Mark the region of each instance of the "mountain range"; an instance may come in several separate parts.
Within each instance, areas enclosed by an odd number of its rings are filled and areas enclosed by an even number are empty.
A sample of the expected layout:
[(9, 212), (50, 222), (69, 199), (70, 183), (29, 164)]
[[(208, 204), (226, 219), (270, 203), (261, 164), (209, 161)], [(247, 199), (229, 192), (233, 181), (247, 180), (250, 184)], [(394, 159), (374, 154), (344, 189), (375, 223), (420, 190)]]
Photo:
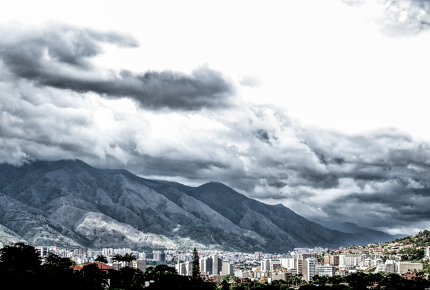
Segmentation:
[(269, 205), (249, 198), (223, 184), (212, 182), (196, 187), (192, 187), (173, 182), (144, 179), (122, 169), (101, 169), (95, 168), (79, 160), (61, 160), (59, 161), (36, 161), (18, 167), (7, 164), (0, 164), (0, 243), (4, 244), (13, 242), (22, 241), (36, 246), (51, 245), (68, 248), (76, 248), (129, 247), (135, 249), (187, 249), (195, 247), (202, 249), (218, 249), (249, 252), (257, 251), (272, 252), (285, 252), (297, 247), (313, 247), (334, 248), (348, 246), (354, 244), (360, 245), (375, 242), (374, 235), (389, 239), (394, 239), (390, 235), (372, 230), (344, 232), (326, 227), (302, 217), (283, 205)]

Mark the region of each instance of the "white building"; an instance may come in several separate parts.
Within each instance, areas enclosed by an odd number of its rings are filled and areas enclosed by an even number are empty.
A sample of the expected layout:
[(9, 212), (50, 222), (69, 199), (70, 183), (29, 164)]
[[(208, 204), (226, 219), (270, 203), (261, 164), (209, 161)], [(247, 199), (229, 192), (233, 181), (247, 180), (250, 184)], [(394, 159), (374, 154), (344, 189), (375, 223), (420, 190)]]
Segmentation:
[(219, 256), (215, 255), (213, 255), (212, 257), (211, 255), (212, 261), (212, 274), (215, 275), (220, 275), (220, 273), (222, 270), (222, 260)]
[(143, 272), (147, 271), (146, 270), (147, 265), (146, 264), (146, 260), (142, 259), (137, 259), (139, 260), (133, 261), (133, 268), (141, 270)]
[(400, 275), (405, 273), (409, 271), (413, 271), (415, 270), (419, 271), (423, 270), (423, 265), (422, 263), (404, 262), (397, 262), (397, 273)]
[(344, 269), (350, 269), (355, 266), (361, 263), (361, 255), (339, 255), (339, 268)]
[(222, 276), (230, 275), (232, 276), (234, 275), (234, 271), (233, 266), (229, 261), (223, 261), (222, 264)]
[(248, 278), (250, 275), (249, 271), (237, 270), (235, 271), (234, 272), (234, 276), (238, 277), (239, 278)]
[(261, 271), (270, 271), (270, 259), (265, 259), (263, 260), (262, 260), (260, 264), (261, 265), (260, 269), (261, 267)]
[(220, 275), (220, 272), (222, 272), (222, 260), (219, 256), (215, 255), (214, 255), (200, 259), (200, 268), (201, 272), (202, 272), (209, 275)]
[(375, 273), (381, 272), (390, 273), (396, 273), (397, 271), (397, 265), (395, 261), (391, 260), (386, 260), (386, 262), (384, 263), (378, 264), (375, 270)]
[(178, 263), (175, 267), (179, 275), (190, 276), (192, 275), (192, 262), (185, 262), (183, 263)]
[(303, 259), (302, 268), (302, 272), (304, 280), (308, 282), (312, 281), (312, 277), (319, 274), (318, 269), (318, 263), (317, 259), (313, 258), (309, 258), (304, 260)]
[(282, 266), (280, 260), (270, 260), (270, 267), (269, 271), (272, 272), (276, 271), (277, 270), (282, 268)]
[(284, 258), (280, 260), (282, 267), (288, 269), (297, 269), (297, 265), (298, 259), (290, 258)]
[(335, 272), (335, 270), (334, 266), (330, 265), (331, 264), (326, 264), (326, 265), (318, 267), (318, 275), (320, 276), (324, 276), (333, 277)]

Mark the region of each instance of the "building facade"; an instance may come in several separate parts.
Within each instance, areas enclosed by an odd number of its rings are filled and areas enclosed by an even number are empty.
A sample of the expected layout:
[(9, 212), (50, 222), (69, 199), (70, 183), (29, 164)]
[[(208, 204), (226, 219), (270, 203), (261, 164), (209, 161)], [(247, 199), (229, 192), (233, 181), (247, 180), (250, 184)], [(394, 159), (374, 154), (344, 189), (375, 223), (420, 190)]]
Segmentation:
[(313, 258), (309, 258), (304, 260), (303, 259), (302, 267), (302, 271), (303, 277), (306, 282), (311, 282), (313, 277), (316, 275), (318, 275), (318, 263), (317, 259)]

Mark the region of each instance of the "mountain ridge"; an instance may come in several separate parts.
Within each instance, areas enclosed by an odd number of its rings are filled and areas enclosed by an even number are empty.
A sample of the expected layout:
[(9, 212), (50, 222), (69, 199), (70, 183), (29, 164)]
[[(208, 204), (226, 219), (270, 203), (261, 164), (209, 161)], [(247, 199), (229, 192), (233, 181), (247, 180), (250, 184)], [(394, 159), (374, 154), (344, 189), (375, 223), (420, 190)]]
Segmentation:
[[(249, 198), (222, 183), (210, 182), (197, 187), (191, 187), (178, 183), (145, 179), (123, 169), (97, 169), (80, 160), (60, 160), (58, 161), (37, 161), (18, 167), (0, 163), (0, 198), (8, 199), (9, 207), (3, 207), (4, 212), (0, 216), (0, 223), (4, 228), (3, 241), (5, 236), (24, 239), (33, 243), (46, 244), (74, 247), (112, 247), (125, 246), (137, 248), (175, 248), (194, 247), (246, 251), (265, 251), (284, 252), (297, 247), (333, 247), (346, 246), (357, 240), (363, 239), (360, 235), (344, 233), (324, 227), (297, 214), (283, 205), (268, 205)], [(9, 222), (1, 216), (25, 215), (26, 211), (31, 214), (31, 218), (38, 226), (30, 233), (23, 235), (24, 225)], [(48, 237), (44, 241), (40, 235)], [(0, 242), (2, 237), (0, 230)]]

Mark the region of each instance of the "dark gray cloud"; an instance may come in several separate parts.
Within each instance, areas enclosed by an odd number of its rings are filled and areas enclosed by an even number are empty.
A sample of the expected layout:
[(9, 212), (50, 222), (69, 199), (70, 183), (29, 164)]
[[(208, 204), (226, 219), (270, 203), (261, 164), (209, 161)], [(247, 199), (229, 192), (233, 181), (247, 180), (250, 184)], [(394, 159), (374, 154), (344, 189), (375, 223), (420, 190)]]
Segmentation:
[(335, 200), (333, 203), (324, 206), (324, 210), (334, 216), (344, 217), (346, 216), (338, 206), (342, 206), (353, 212), (359, 207), (362, 214), (360, 216), (360, 222), (377, 227), (387, 227), (387, 225), (397, 227), (412, 227), (417, 223), (428, 223), (430, 216), (427, 205), (430, 200), (429, 188), (418, 189), (410, 188), (408, 181), (397, 179), (385, 181), (385, 186), (373, 194), (353, 193)]
[(150, 71), (139, 74), (125, 70), (107, 72), (93, 65), (89, 60), (103, 52), (103, 44), (112, 44), (122, 47), (135, 47), (139, 45), (133, 37), (113, 32), (100, 32), (89, 29), (60, 24), (56, 24), (36, 29), (16, 27), (0, 30), (0, 58), (6, 68), (17, 77), (33, 81), (40, 86), (46, 86), (75, 91), (80, 93), (93, 92), (108, 98), (116, 98), (127, 97), (133, 99), (142, 107), (152, 109), (166, 108), (184, 110), (198, 110), (204, 108), (214, 108), (231, 106), (234, 85), (218, 72), (206, 67), (202, 67), (193, 71), (191, 75), (170, 71)]
[[(87, 96), (55, 88), (41, 88), (26, 80), (0, 83), (0, 143), (2, 147), (0, 161), (17, 165), (37, 159), (52, 160), (67, 158), (79, 158), (97, 167), (124, 168), (137, 174), (151, 178), (187, 181), (196, 184), (212, 181), (222, 182), (252, 197), (265, 202), (283, 203), (299, 214), (315, 219), (352, 221), (363, 226), (387, 228), (405, 227), (414, 220), (419, 224), (430, 220), (424, 206), (430, 202), (430, 179), (428, 175), (430, 164), (430, 145), (403, 132), (392, 129), (388, 129), (357, 135), (349, 135), (338, 132), (299, 126), (292, 123), (286, 115), (275, 108), (266, 106), (220, 111), (215, 115), (202, 111), (198, 113), (154, 112), (127, 108), (125, 100), (109, 100), (94, 96)], [(110, 102), (124, 102), (121, 106)]]
[[(146, 177), (190, 182), (196, 184), (212, 181), (222, 182), (250, 196), (265, 202), (283, 203), (301, 215), (315, 219), (351, 221), (360, 225), (384, 228), (406, 228), (413, 223), (415, 227), (424, 227), (430, 219), (425, 207), (430, 201), (430, 144), (401, 131), (391, 128), (355, 135), (295, 124), (282, 110), (274, 107), (245, 104), (240, 108), (228, 107), (228, 93), (232, 88), (222, 75), (207, 68), (198, 69), (189, 75), (173, 72), (149, 72), (139, 75), (124, 71), (116, 73), (105, 79), (89, 59), (101, 52), (103, 42), (107, 42), (122, 46), (135, 46), (136, 42), (131, 38), (112, 33), (105, 34), (64, 26), (57, 28), (12, 34), (1, 31), (0, 50), (4, 69), (0, 70), (0, 161), (18, 165), (37, 159), (48, 160), (79, 158), (96, 167), (124, 168)], [(52, 38), (68, 48), (65, 52), (56, 47)], [(223, 110), (197, 110), (223, 106)], [(136, 108), (130, 99), (137, 101), (142, 105)], [(170, 108), (175, 110), (151, 110), (155, 108)], [(12, 44), (22, 44), (16, 48), (15, 54)], [(98, 94), (81, 94), (90, 91)], [(120, 98), (120, 92), (128, 98)]]

